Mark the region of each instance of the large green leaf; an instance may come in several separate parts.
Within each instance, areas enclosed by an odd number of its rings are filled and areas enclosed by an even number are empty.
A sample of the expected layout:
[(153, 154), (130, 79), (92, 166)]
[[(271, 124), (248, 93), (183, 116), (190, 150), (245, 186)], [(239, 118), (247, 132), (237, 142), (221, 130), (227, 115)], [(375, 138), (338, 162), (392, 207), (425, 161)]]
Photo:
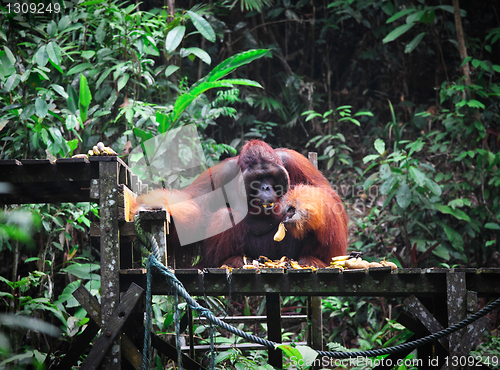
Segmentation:
[(70, 75), (78, 73), (90, 68), (93, 67), (93, 64), (88, 62), (86, 63), (79, 64), (70, 69), (67, 73), (67, 75)]
[(129, 79), (130, 75), (127, 72), (118, 79), (117, 86), (117, 90), (120, 91), (125, 87)]
[(82, 106), (87, 107), (91, 104), (92, 97), (89, 86), (88, 85), (87, 79), (84, 75), (80, 75), (80, 97), (79, 102)]
[(386, 22), (387, 24), (392, 22), (408, 14), (416, 12), (416, 9), (404, 9), (391, 16)]
[(418, 34), (411, 42), (406, 45), (405, 49), (405, 53), (410, 53), (416, 48), (423, 38), (425, 36), (426, 32), (421, 32), (423, 33)]
[(63, 98), (68, 99), (69, 96), (65, 91), (63, 87), (57, 84), (51, 84), (51, 86), (57, 93), (63, 97)]
[(93, 277), (95, 275), (90, 273), (101, 268), (99, 264), (83, 264), (75, 263), (61, 269), (61, 271), (69, 273), (79, 278), (84, 279), (89, 279)]
[(398, 190), (396, 195), (396, 199), (398, 204), (401, 208), (406, 209), (409, 205), (411, 202), (411, 191), (409, 187), (406, 183), (402, 183), (404, 184), (401, 184)]
[(214, 43), (216, 39), (214, 30), (213, 29), (209, 22), (203, 18), (203, 17), (192, 11), (188, 10), (187, 13), (190, 17), (193, 22), (193, 24), (198, 31), (208, 40)]
[(462, 211), (458, 209), (454, 209), (448, 206), (442, 204), (436, 203), (432, 205), (435, 209), (436, 209), (445, 214), (449, 214), (459, 219), (469, 222), (471, 221), (469, 216)]
[(411, 166), (409, 171), (411, 176), (414, 180), (419, 186), (424, 186), (426, 177), (426, 175), (415, 167)]
[(55, 64), (60, 67), (61, 61), (61, 50), (58, 44), (52, 41), (47, 44), (46, 50), (50, 60)]
[(21, 79), (21, 76), (15, 73), (14, 73), (8, 78), (4, 86), (6, 91), (9, 92), (16, 88), (19, 83)]
[(447, 225), (442, 222), (438, 222), (442, 225), (447, 236), (454, 249), (460, 252), (464, 251), (463, 250), (463, 239), (461, 235), (456, 231), (454, 229)]
[(46, 101), (44, 97), (40, 96), (36, 99), (35, 104), (36, 115), (39, 116), (37, 117), (43, 118), (47, 115), (48, 111), (48, 106)]
[(193, 100), (206, 91), (210, 89), (224, 87), (233, 87), (233, 85), (243, 85), (257, 87), (262, 87), (260, 84), (254, 81), (243, 79), (227, 79), (229, 80), (224, 80), (209, 82), (205, 81), (198, 84), (194, 86), (189, 91), (189, 92), (178, 97), (174, 105), (174, 108), (172, 116), (172, 121), (174, 125), (184, 110), (191, 104)]
[(44, 67), (47, 63), (49, 59), (49, 56), (46, 50), (46, 46), (44, 45), (40, 47), (35, 54), (34, 59), (39, 66)]
[(184, 26), (178, 26), (174, 28), (167, 34), (165, 45), (166, 48), (169, 53), (173, 52), (180, 44), (181, 43), (185, 33), (186, 27)]
[(409, 24), (405, 24), (398, 27), (392, 31), (383, 39), (383, 43), (387, 43), (393, 41), (405, 33), (412, 28), (415, 24), (416, 23), (413, 23)]
[(209, 54), (205, 51), (199, 48), (195, 47), (189, 47), (191, 48), (181, 49), (187, 54), (193, 54), (199, 58), (204, 62), (209, 65), (211, 64), (211, 58)]
[(215, 81), (227, 75), (239, 67), (262, 57), (270, 51), (266, 49), (254, 49), (256, 50), (251, 50), (237, 54), (227, 59), (222, 62), (217, 66), (204, 78), (199, 82), (205, 81), (209, 82), (211, 81)]

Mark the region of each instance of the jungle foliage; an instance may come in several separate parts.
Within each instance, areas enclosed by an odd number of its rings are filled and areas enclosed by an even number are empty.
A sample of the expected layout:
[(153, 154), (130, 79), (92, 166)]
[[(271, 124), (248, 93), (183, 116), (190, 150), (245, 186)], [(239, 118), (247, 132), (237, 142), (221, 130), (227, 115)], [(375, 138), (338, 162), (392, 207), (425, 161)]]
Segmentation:
[[(351, 249), (363, 250), (368, 257), (387, 257), (402, 266), (487, 266), (500, 267), (500, 71), (498, 6), (493, 2), (460, 1), (461, 26), (457, 24), (452, 1), (395, 0), (347, 0), (333, 1), (245, 0), (234, 2), (177, 1), (175, 10), (166, 8), (166, 1), (89, 0), (39, 1), (45, 11), (37, 13), (27, 7), (16, 12), (15, 1), (3, 1), (0, 16), (0, 159), (60, 158), (86, 152), (99, 140), (112, 147), (126, 159), (131, 148), (156, 135), (187, 124), (196, 124), (209, 163), (234, 154), (245, 139), (262, 138), (272, 145), (319, 152), (320, 165), (346, 202), (351, 218)], [(46, 355), (54, 343), (50, 336), (61, 329), (69, 345), (88, 320), (70, 293), (83, 281), (97, 297), (99, 284), (97, 254), (87, 239), (90, 219), (98, 210), (89, 204), (7, 206), (0, 215), (0, 258), (5, 262), (0, 269), (2, 314), (31, 316), (51, 323), (27, 343), (22, 336), (31, 335), (34, 322), (23, 322), (21, 329), (0, 333), (0, 366), (49, 363), (60, 354)], [(327, 323), (329, 339), (349, 348), (353, 341), (366, 349), (377, 342), (369, 338), (399, 339), (399, 328), (383, 316), (382, 304), (373, 304), (367, 314), (374, 323), (368, 331), (341, 331), (355, 306), (354, 302), (323, 301), (324, 308), (337, 307)], [(157, 319), (162, 325), (173, 308), (162, 301), (157, 303)], [(217, 358), (223, 363), (244, 362), (236, 351)], [(0, 316), (2, 326), (9, 322), (9, 316)], [(263, 362), (255, 355), (255, 367)]]

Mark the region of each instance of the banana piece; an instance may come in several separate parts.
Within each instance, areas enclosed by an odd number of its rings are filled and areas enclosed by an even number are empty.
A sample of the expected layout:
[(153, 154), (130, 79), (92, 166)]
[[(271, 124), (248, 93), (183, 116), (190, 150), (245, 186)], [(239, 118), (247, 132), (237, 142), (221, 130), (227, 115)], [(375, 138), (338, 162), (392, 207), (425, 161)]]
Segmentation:
[(341, 256), (337, 256), (332, 258), (332, 262), (338, 262), (345, 261), (349, 259), (349, 255), (345, 255)]
[(278, 230), (274, 236), (274, 240), (279, 242), (283, 240), (286, 234), (286, 229), (283, 223), (280, 223), (278, 229)]

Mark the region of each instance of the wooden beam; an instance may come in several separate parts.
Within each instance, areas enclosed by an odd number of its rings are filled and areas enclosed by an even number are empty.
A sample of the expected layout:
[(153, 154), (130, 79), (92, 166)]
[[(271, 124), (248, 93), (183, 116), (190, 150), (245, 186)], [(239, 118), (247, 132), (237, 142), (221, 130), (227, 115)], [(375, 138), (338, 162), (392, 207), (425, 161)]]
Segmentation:
[[(91, 323), (101, 323), (101, 308), (96, 298), (92, 296), (88, 290), (82, 285), (73, 293), (73, 295), (81, 305), (85, 309), (92, 320)], [(136, 370), (142, 370), (142, 353), (137, 348), (129, 337), (122, 332), (121, 335), (121, 343), (124, 356)], [(83, 350), (90, 340), (84, 343)], [(97, 326), (98, 330), (99, 326)]]
[[(109, 319), (103, 328), (101, 336), (96, 341), (86, 359), (80, 368), (82, 370), (92, 370), (97, 368), (102, 362), (104, 358), (115, 341), (122, 331), (123, 326), (133, 310), (134, 306), (138, 303), (144, 292), (145, 291), (136, 284), (132, 284), (124, 296), (117, 308), (109, 315)], [(113, 369), (116, 365), (120, 366), (120, 358), (117, 358), (116, 362), (112, 363)], [(105, 369), (109, 369), (110, 362)], [(113, 350), (112, 352), (121, 352)], [(116, 359), (116, 356), (111, 357)]]
[[(99, 211), (100, 219), (100, 244), (101, 266), (101, 318), (102, 322), (101, 327), (106, 328), (114, 312), (119, 303), (120, 291), (120, 281), (119, 277), (120, 263), (119, 220), (118, 197), (118, 162), (99, 161), (99, 193), (100, 207)], [(104, 364), (106, 369), (113, 370), (120, 370), (121, 353), (119, 336), (116, 343), (116, 350), (111, 352)]]
[[(281, 333), (281, 298), (279, 294), (271, 293), (273, 294), (266, 294), (266, 309), (267, 319), (268, 339), (275, 342), (280, 343), (282, 342)], [(282, 368), (282, 351), (279, 349), (269, 349), (268, 352), (269, 361), (268, 359), (269, 364), (280, 369)]]

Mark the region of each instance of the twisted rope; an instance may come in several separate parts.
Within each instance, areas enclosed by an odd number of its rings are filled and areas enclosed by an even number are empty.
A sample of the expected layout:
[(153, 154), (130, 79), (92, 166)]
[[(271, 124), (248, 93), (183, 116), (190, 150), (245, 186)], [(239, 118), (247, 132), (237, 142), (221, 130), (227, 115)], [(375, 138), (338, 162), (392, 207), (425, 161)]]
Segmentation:
[[(366, 351), (346, 352), (336, 351), (317, 351), (320, 356), (324, 356), (342, 359), (354, 357), (372, 357), (401, 352), (407, 350), (411, 350), (428, 343), (446, 336), (467, 326), (500, 306), (500, 297), (487, 306), (465, 319), (447, 328), (423, 338), (418, 339), (414, 341), (383, 349), (379, 349)], [(172, 271), (160, 264), (152, 255), (150, 265), (156, 269), (167, 278), (168, 282), (172, 285), (193, 309), (199, 312), (199, 314), (207, 318), (211, 323), (224, 329), (249, 341), (263, 345), (270, 348), (274, 348), (280, 344), (244, 332), (222, 321), (213, 315), (211, 311), (199, 305), (188, 293)]]

